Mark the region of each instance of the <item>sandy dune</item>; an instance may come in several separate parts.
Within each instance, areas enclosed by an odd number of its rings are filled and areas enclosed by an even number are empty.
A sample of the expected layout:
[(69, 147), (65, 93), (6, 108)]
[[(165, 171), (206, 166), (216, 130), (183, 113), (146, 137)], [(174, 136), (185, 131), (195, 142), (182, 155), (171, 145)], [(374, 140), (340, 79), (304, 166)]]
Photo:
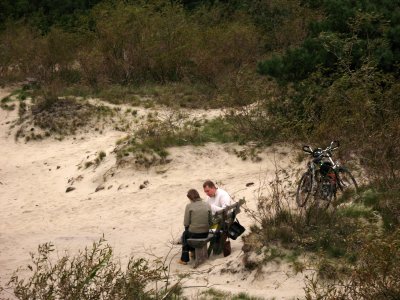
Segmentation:
[[(29, 252), (35, 252), (39, 243), (53, 242), (59, 252), (67, 250), (71, 253), (90, 245), (103, 235), (114, 249), (116, 258), (124, 261), (131, 255), (149, 257), (153, 254), (160, 257), (166, 256), (171, 246), (172, 274), (192, 272), (191, 276), (183, 281), (185, 294), (195, 298), (205, 286), (232, 292), (246, 292), (252, 295), (268, 298), (289, 299), (302, 295), (303, 274), (294, 276), (286, 266), (267, 266), (263, 275), (255, 277), (254, 273), (243, 271), (241, 259), (242, 241), (232, 241), (232, 255), (226, 258), (222, 256), (213, 257), (196, 272), (189, 266), (181, 266), (176, 263), (180, 250), (179, 246), (172, 246), (170, 242), (181, 234), (184, 208), (187, 202), (185, 195), (188, 188), (195, 188), (201, 191), (202, 182), (207, 178), (216, 181), (236, 199), (245, 197), (249, 207), (255, 207), (255, 197), (263, 181), (273, 178), (274, 158), (281, 166), (290, 163), (286, 148), (270, 149), (261, 154), (262, 162), (244, 161), (225, 150), (226, 145), (209, 144), (202, 147), (183, 147), (170, 149), (172, 160), (170, 164), (148, 170), (114, 169), (115, 158), (112, 152), (118, 139), (126, 135), (121, 132), (110, 130), (67, 138), (62, 141), (50, 139), (39, 142), (16, 142), (9, 128), (10, 122), (17, 117), (17, 111), (9, 112), (0, 109), (0, 244), (0, 284), (4, 284), (17, 267), (26, 265), (29, 260)], [(77, 169), (85, 161), (96, 156), (100, 150), (107, 154), (105, 160), (97, 168)], [(238, 218), (248, 228), (253, 221), (243, 212)], [(66, 194), (67, 186), (72, 186), (76, 189)], [(149, 182), (144, 189), (139, 188), (145, 181)], [(8, 92), (1, 89), (0, 99)], [(94, 192), (99, 185), (105, 186), (102, 190)], [(254, 182), (253, 186), (245, 187), (248, 182)]]

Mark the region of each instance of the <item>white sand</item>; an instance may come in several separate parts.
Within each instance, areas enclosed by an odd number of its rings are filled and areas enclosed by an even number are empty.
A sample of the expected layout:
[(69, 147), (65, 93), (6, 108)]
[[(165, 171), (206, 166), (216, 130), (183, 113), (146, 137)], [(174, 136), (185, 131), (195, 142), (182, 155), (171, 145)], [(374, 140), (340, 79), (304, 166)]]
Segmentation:
[[(114, 249), (116, 258), (122, 261), (133, 255), (137, 257), (166, 256), (171, 246), (170, 241), (181, 235), (184, 208), (187, 202), (185, 195), (189, 188), (196, 188), (202, 194), (202, 184), (205, 179), (215, 180), (237, 200), (245, 196), (249, 207), (255, 207), (255, 197), (262, 182), (273, 178), (274, 157), (282, 167), (289, 163), (288, 155), (279, 153), (288, 149), (269, 150), (263, 153), (261, 162), (244, 161), (224, 150), (225, 146), (212, 144), (201, 147), (183, 147), (170, 149), (172, 160), (170, 164), (144, 171), (129, 169), (113, 169), (115, 158), (111, 152), (115, 147), (115, 143), (124, 133), (110, 130), (58, 141), (51, 138), (40, 142), (15, 142), (13, 133), (9, 135), (9, 122), (17, 119), (17, 111), (10, 112), (0, 109), (0, 284), (4, 284), (18, 266), (25, 266), (29, 261), (29, 252), (36, 252), (38, 244), (52, 241), (59, 252), (67, 250), (71, 253), (89, 246), (103, 235)], [(303, 295), (303, 274), (293, 275), (287, 266), (267, 266), (263, 275), (255, 277), (255, 273), (243, 271), (241, 241), (232, 241), (232, 255), (226, 258), (219, 256), (213, 257), (187, 279), (183, 280), (184, 293), (195, 298), (201, 292), (201, 285), (235, 293), (242, 292), (267, 298), (288, 299)], [(180, 252), (180, 246), (173, 246), (171, 270), (174, 274), (194, 271), (191, 266), (182, 266), (176, 263)], [(108, 154), (99, 167), (78, 170), (78, 166), (89, 159), (94, 159), (100, 150)], [(238, 218), (248, 229), (252, 221), (244, 212)], [(147, 179), (150, 183), (143, 190), (138, 187)], [(105, 189), (95, 192), (96, 187), (104, 183)], [(73, 185), (76, 189), (66, 194), (66, 188)], [(2, 89), (0, 93), (0, 100), (8, 91)], [(224, 269), (229, 269), (236, 273), (220, 272)], [(254, 182), (253, 186), (245, 187), (248, 182)], [(104, 174), (109, 174), (104, 182)]]

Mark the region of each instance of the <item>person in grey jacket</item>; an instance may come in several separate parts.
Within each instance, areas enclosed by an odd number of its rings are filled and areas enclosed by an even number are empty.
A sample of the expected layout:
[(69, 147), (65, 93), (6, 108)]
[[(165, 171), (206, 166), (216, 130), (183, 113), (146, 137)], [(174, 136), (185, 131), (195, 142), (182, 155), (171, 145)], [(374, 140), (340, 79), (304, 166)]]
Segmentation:
[(184, 223), (185, 231), (182, 237), (182, 253), (181, 258), (178, 262), (181, 264), (186, 264), (189, 260), (189, 251), (194, 251), (194, 249), (187, 244), (186, 240), (189, 238), (207, 238), (209, 231), (210, 226), (212, 223), (212, 217), (211, 208), (209, 204), (203, 201), (200, 197), (198, 192), (194, 189), (190, 189), (187, 194), (190, 201), (190, 203), (186, 205), (184, 219)]

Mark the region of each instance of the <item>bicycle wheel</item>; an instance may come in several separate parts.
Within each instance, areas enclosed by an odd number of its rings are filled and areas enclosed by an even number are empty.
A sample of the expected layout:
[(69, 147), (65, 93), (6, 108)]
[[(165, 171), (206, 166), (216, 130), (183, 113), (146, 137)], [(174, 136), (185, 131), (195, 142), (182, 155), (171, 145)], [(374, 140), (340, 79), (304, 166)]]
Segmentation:
[(335, 184), (330, 177), (322, 177), (317, 187), (317, 191), (316, 194), (318, 199), (319, 205), (319, 207), (326, 209), (329, 207), (332, 201), (335, 196)]
[(299, 182), (296, 194), (296, 201), (298, 206), (300, 207), (304, 207), (312, 193), (313, 187), (313, 176), (311, 172), (307, 171), (302, 176)]
[(358, 194), (358, 185), (354, 177), (348, 169), (344, 167), (339, 167), (336, 171), (336, 176), (337, 194), (343, 198), (350, 198), (353, 196)]

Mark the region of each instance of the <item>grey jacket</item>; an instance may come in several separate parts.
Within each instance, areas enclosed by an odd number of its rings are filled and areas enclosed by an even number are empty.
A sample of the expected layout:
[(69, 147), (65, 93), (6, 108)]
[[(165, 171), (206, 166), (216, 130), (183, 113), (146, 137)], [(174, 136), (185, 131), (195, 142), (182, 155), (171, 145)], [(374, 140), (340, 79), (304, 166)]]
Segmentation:
[(184, 224), (185, 228), (188, 227), (189, 231), (195, 233), (204, 233), (209, 231), (209, 227), (212, 223), (212, 219), (211, 208), (209, 204), (205, 202), (199, 198), (186, 205), (184, 219)]

